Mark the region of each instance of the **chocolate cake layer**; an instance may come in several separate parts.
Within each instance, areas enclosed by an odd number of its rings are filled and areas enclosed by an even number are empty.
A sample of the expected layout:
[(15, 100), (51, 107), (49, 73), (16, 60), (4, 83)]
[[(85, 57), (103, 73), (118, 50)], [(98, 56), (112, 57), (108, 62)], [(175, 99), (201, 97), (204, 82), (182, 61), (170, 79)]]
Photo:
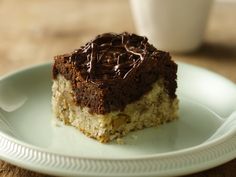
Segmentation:
[(146, 37), (142, 37), (134, 34), (124, 33), (119, 34), (108, 33), (99, 35), (96, 38), (72, 53), (57, 56), (53, 59), (55, 60), (53, 67), (53, 76), (55, 80), (58, 74), (62, 75), (71, 82), (75, 95), (75, 100), (78, 106), (83, 107), (88, 107), (91, 113), (104, 114), (108, 113), (112, 111), (123, 110), (127, 104), (131, 103), (139, 99), (145, 93), (152, 89), (152, 84), (158, 79), (162, 78), (166, 90), (169, 96), (174, 99), (176, 98), (175, 92), (177, 87), (176, 78), (177, 66), (171, 59), (169, 53), (158, 50), (149, 43)]

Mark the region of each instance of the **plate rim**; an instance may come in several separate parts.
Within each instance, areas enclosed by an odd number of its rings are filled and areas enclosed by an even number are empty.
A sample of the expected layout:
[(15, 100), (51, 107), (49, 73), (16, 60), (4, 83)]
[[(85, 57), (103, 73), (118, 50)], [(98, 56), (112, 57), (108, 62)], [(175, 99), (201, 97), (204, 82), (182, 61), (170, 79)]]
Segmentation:
[[(95, 175), (100, 176), (115, 175), (119, 174), (119, 176), (156, 175), (183, 175), (196, 172), (214, 167), (231, 160), (236, 157), (236, 131), (234, 128), (233, 130), (224, 135), (210, 142), (182, 150), (181, 152), (176, 151), (157, 155), (148, 155), (143, 157), (123, 158), (117, 159), (103, 158), (97, 158), (74, 156), (64, 155), (47, 151), (43, 149), (19, 142), (14, 142), (16, 139), (6, 138), (4, 133), (0, 132), (0, 157), (4, 160), (13, 164), (19, 166), (43, 173), (55, 175), (89, 175), (87, 176)], [(115, 170), (113, 171), (107, 171), (108, 166)], [(78, 163), (78, 167), (74, 165)], [(72, 166), (74, 168), (68, 168)], [(103, 167), (101, 168), (101, 163)]]

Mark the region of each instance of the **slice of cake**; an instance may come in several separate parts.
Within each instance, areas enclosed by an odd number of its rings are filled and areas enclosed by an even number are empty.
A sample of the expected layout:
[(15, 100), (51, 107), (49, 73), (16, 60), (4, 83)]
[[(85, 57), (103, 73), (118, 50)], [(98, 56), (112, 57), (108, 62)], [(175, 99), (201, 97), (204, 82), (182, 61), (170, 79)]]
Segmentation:
[(53, 68), (53, 84), (52, 89), (53, 93), (52, 102), (54, 115), (66, 124), (76, 127), (88, 136), (96, 139), (103, 143), (125, 135), (131, 131), (159, 125), (177, 119), (178, 103), (177, 97), (175, 93), (177, 87), (176, 78), (177, 66), (171, 59), (169, 53), (158, 50), (152, 45), (148, 43), (148, 39), (134, 34), (125, 33), (119, 34), (108, 33), (96, 36), (96, 38), (72, 53), (56, 56)]

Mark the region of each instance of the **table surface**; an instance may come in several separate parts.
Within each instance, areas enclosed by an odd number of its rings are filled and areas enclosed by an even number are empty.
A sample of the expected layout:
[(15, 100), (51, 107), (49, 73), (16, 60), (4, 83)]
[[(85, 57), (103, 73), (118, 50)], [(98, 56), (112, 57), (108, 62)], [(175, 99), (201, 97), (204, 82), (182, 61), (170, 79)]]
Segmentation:
[[(73, 50), (100, 33), (109, 32), (122, 32), (124, 31), (135, 32), (135, 28), (133, 23), (128, 0), (123, 0), (118, 1), (112, 0), (103, 0), (97, 1), (89, 0), (85, 1), (81, 0), (63, 0), (59, 1), (55, 0), (43, 0), (39, 1), (35, 0), (0, 0), (0, 76), (20, 68), (53, 60), (53, 56)], [(174, 60), (178, 61), (182, 61), (204, 67), (216, 72), (228, 78), (234, 82), (236, 82), (236, 3), (229, 3), (218, 2), (213, 5), (205, 35), (203, 44), (197, 51), (186, 54), (172, 54)], [(200, 173), (190, 175), (187, 177), (235, 177), (236, 171), (236, 159), (223, 165)], [(0, 160), (0, 176), (7, 177), (40, 177), (47, 176), (41, 174), (29, 171), (9, 164)]]

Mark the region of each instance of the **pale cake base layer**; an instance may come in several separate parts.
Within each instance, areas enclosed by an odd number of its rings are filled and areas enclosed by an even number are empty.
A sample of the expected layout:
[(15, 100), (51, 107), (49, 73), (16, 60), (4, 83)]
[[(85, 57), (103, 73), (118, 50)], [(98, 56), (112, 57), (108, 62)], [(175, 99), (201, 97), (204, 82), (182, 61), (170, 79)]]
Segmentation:
[(88, 107), (81, 108), (75, 104), (73, 92), (70, 81), (66, 80), (62, 75), (58, 75), (57, 79), (53, 81), (52, 92), (53, 92), (52, 101), (53, 111), (56, 117), (67, 125), (71, 125), (81, 130), (85, 134), (90, 137), (94, 138), (102, 142), (107, 142), (116, 138), (121, 137), (125, 135), (129, 132), (135, 130), (142, 129), (146, 127), (150, 127), (157, 126), (164, 123), (177, 119), (178, 105), (178, 99), (170, 99), (168, 95), (165, 91), (162, 81), (160, 80), (153, 84), (153, 89), (143, 96), (137, 101), (133, 103), (127, 105), (123, 112), (118, 111), (109, 113), (104, 115), (96, 114), (92, 114), (88, 112)]

